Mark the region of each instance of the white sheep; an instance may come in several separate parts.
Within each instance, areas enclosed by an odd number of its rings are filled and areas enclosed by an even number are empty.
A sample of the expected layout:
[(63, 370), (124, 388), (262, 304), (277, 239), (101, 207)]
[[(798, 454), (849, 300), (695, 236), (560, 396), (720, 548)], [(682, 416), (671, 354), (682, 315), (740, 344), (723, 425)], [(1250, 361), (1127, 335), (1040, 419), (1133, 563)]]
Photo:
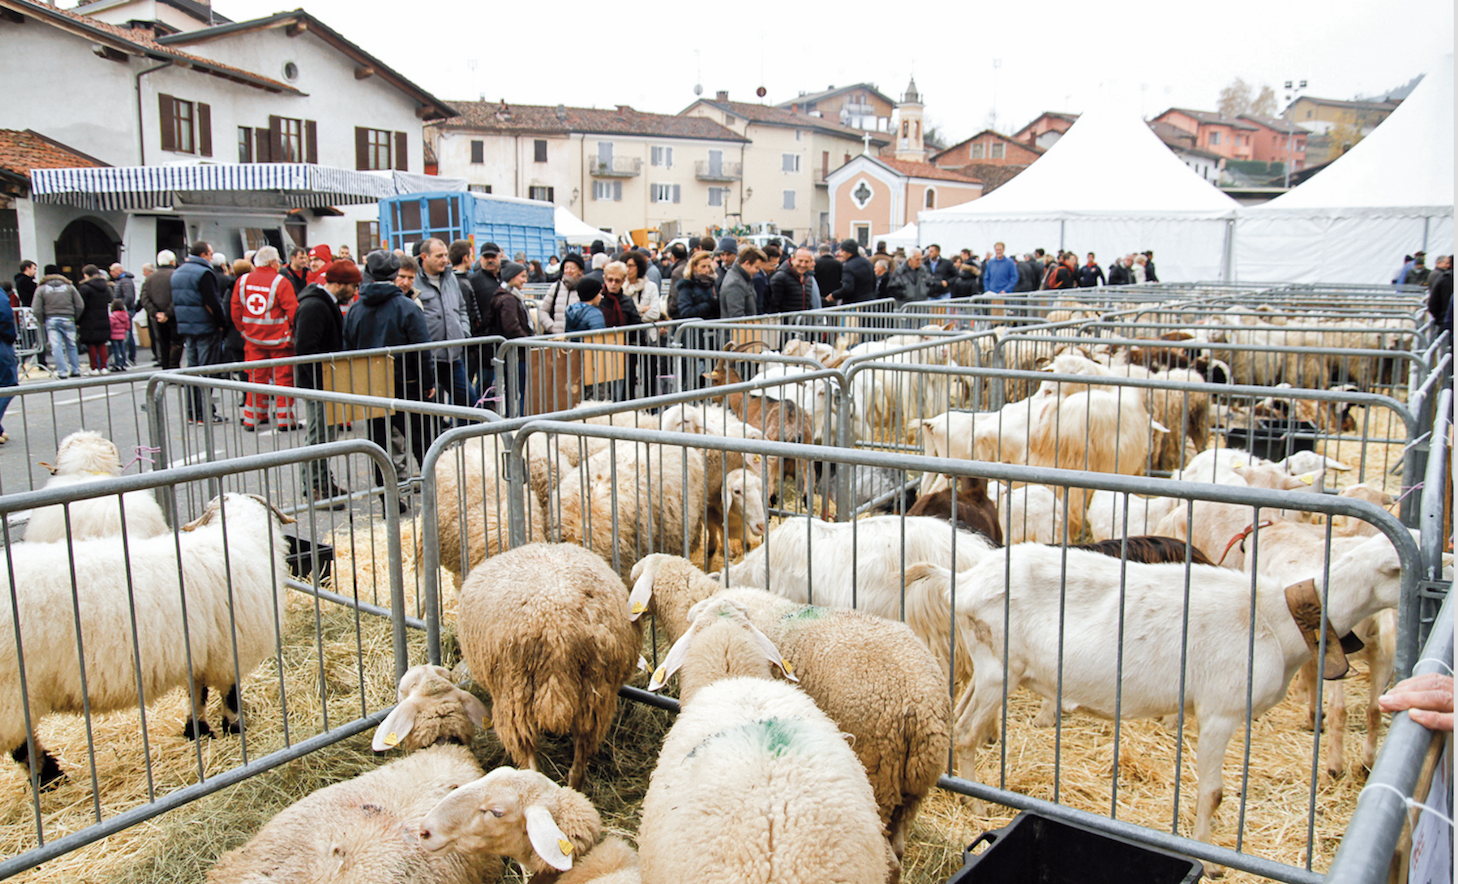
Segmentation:
[[(35, 509), (30, 514), (24, 538), (27, 542), (53, 542), (65, 540), (80, 541), (121, 535), (123, 512), (125, 517), (127, 537), (142, 539), (168, 534), (170, 530), (153, 491), (133, 491), (119, 496), (109, 495)], [(53, 475), (46, 483), (46, 488), (79, 485), (121, 475), (122, 467), (115, 444), (96, 433), (84, 430), (74, 432), (63, 439), (58, 449)], [(70, 520), (68, 533), (67, 512)]]
[(491, 693), (494, 728), (504, 748), (517, 764), (536, 770), (539, 739), (542, 732), (573, 735), (576, 752), (567, 784), (576, 789), (585, 778), (587, 762), (610, 726), (617, 703), (617, 689), (628, 680), (640, 655), (641, 632), (630, 620), (625, 584), (600, 556), (574, 543), (530, 544), (495, 555), (470, 572), (462, 586), (458, 617), (458, 633), (462, 651), (474, 678)]
[(398, 744), (417, 751), (377, 769), (311, 793), (274, 816), (247, 843), (224, 854), (207, 876), (208, 884), (261, 884), (272, 881), (331, 882), (342, 884), (474, 884), (487, 879), (493, 863), (487, 854), (435, 853), (416, 836), (429, 809), (482, 775), (469, 747), (481, 702), (450, 683), (442, 667), (418, 666), (408, 670), (400, 683), (401, 702), (375, 731), (376, 748)]
[[(142, 688), (142, 702), (150, 702), (175, 688), (192, 684), (195, 704), (183, 733), (188, 739), (212, 734), (203, 712), (210, 686), (224, 696), (223, 729), (236, 734), (242, 726), (235, 673), (245, 676), (273, 652), (282, 628), (288, 572), (281, 522), (293, 522), (256, 497), (231, 493), (209, 503), (202, 516), (182, 528), (180, 534), (121, 542), (116, 538), (82, 541), (72, 544), (13, 544), (2, 580), (19, 609), (30, 717), (33, 726), (53, 712), (82, 713), (84, 696), (92, 714), (139, 707), (138, 681)], [(0, 625), (0, 746), (10, 746), (15, 759), (36, 769), (27, 747), (16, 636), (10, 604), (3, 604)], [(35, 749), (42, 755), (39, 782), (43, 787), (65, 776), (36, 738)], [(83, 693), (76, 655), (76, 617), (73, 592), (79, 609), (86, 689)], [(134, 634), (141, 659), (133, 657)]]
[[(1249, 637), (1251, 576), (1209, 566), (1191, 566), (1188, 579), (1199, 591), (1187, 594), (1185, 566), (1126, 563), (1096, 553), (1023, 543), (956, 576), (957, 606), (974, 624), (963, 637), (973, 643), (974, 688), (959, 701), (956, 728), (959, 767), (965, 777), (974, 778), (976, 747), (995, 734), (1004, 685), (1010, 692), (1025, 684), (1047, 699), (1058, 698), (1060, 649), (1062, 698), (1100, 715), (1128, 719), (1158, 717), (1190, 709), (1199, 721), (1198, 804), (1193, 836), (1208, 842), (1223, 786), (1222, 762), (1233, 731), (1245, 721), (1249, 676), (1250, 714), (1257, 717), (1285, 698), (1291, 677), (1316, 653), (1323, 625), (1328, 630), (1324, 677), (1339, 678), (1348, 670), (1340, 639), (1364, 618), (1397, 603), (1401, 570), (1395, 550), (1385, 538), (1373, 538), (1332, 565), (1328, 605), (1323, 615), (1319, 574), (1289, 586), (1271, 578), (1257, 577), (1254, 640)], [(908, 571), (908, 579), (927, 584), (930, 591), (949, 591), (952, 574), (937, 565), (916, 565)], [(1139, 637), (1121, 648), (1113, 640), (1121, 628), (1125, 635)], [(1182, 698), (1178, 676), (1182, 654), (1186, 665)], [(1181, 647), (1187, 617), (1189, 646)], [(1077, 616), (1059, 617), (1060, 605)]]
[(750, 884), (823, 884), (881, 884), (897, 866), (881, 833), (874, 798), (864, 770), (837, 727), (804, 692), (791, 685), (752, 677), (722, 679), (700, 690), (681, 712), (665, 739), (644, 800), (638, 838), (642, 878), (645, 884)]
[(885, 832), (895, 855), (900, 858), (920, 804), (944, 770), (950, 735), (950, 700), (934, 656), (906, 625), (861, 612), (802, 606), (758, 589), (723, 589), (684, 558), (655, 554), (636, 564), (630, 604), (635, 617), (650, 611), (673, 643), (688, 631), (692, 606), (712, 596), (735, 602), (792, 665), (801, 687), (851, 739), (851, 744), (869, 775)]
[[(933, 562), (963, 570), (973, 565), (994, 548), (989, 540), (975, 533), (954, 530), (946, 521), (933, 517), (873, 516), (849, 522), (828, 522), (807, 517), (786, 518), (768, 534), (764, 543), (725, 571), (726, 586), (760, 588), (795, 602), (835, 608), (854, 608), (888, 619), (905, 622), (930, 648), (944, 673), (951, 671), (951, 606), (944, 596), (903, 590), (903, 568), (917, 562)], [(959, 654), (956, 669), (959, 682), (970, 676), (965, 654)]]
[[(457, 450), (447, 452), (436, 463), (434, 474), (437, 499), (437, 524), (440, 565), (453, 575), (457, 588), (471, 568), (511, 547), (509, 528), (509, 483), (500, 468), (501, 453), (496, 436), (466, 439)], [(543, 541), (546, 524), (541, 491), (551, 483), (560, 482), (570, 472), (543, 446), (529, 450), (530, 492), (526, 495), (528, 543)], [(423, 532), (416, 532), (416, 555), (422, 555)]]
[(559, 786), (541, 773), (501, 767), (443, 797), (422, 821), (418, 843), (433, 856), (506, 857), (515, 860), (532, 879), (562, 884), (639, 884), (638, 857), (630, 846), (618, 837), (601, 838), (601, 818), (587, 798), (573, 789)]

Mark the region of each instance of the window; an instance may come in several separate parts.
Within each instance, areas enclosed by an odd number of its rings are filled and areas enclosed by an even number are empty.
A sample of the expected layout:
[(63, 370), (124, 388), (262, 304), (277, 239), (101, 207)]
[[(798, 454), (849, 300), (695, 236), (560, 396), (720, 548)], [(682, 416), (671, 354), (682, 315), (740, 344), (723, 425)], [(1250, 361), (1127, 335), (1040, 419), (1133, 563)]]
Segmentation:
[(159, 97), (159, 116), (162, 150), (193, 154), (206, 157), (212, 156), (210, 105), (178, 99), (162, 93)]
[(493, 192), (493, 185), (485, 184), (469, 184), (467, 190), (471, 192), (489, 194)]
[(538, 200), (548, 202), (554, 202), (554, 188), (547, 186), (531, 186), (529, 189), (529, 199)]
[(801, 158), (799, 154), (790, 153), (782, 154), (782, 171), (788, 173), (799, 172), (801, 167)]
[(902, 132), (901, 134), (903, 138), (909, 137), (910, 133), (910, 126), (909, 121), (903, 121), (902, 126)]
[[(270, 115), (267, 131), (255, 129), (255, 155), (258, 162), (291, 163), (300, 162), (317, 164), (317, 126), (315, 121), (286, 118)], [(359, 134), (364, 130), (356, 128), (357, 158), (358, 154)], [(266, 145), (266, 152), (259, 144)], [(404, 170), (403, 164), (396, 167)]]
[(484, 141), (480, 140), (472, 140), (470, 143), (470, 162), (473, 164), (484, 164)]
[(673, 162), (673, 147), (656, 146), (651, 148), (650, 164), (653, 166), (658, 166), (666, 168), (672, 168)]
[(980, 143), (975, 143), (971, 145), (971, 153), (970, 155), (972, 159), (981, 159), (985, 158), (985, 146)]
[(932, 187), (928, 187), (925, 194), (924, 208), (929, 209), (936, 209), (936, 190)]
[(1220, 133), (1216, 131), (1211, 131), (1208, 135), (1208, 139), (1207, 143), (1211, 145), (1218, 145), (1220, 142)]
[(622, 181), (593, 181), (593, 200), (601, 200), (622, 201)]
[(822, 151), (822, 161), (821, 178), (828, 177), (829, 169), (830, 156), (828, 151)]
[[(389, 170), (393, 169), (403, 171), (407, 170), (406, 157), (407, 134), (403, 132), (394, 132), (355, 127), (356, 158), (356, 170)], [(312, 133), (308, 139), (311, 143), (310, 154), (314, 152), (312, 145), (313, 138)], [(474, 163), (475, 150), (474, 142), (472, 151)], [(311, 129), (313, 124), (311, 120), (308, 124)], [(313, 158), (308, 162), (316, 162)]]
[(650, 190), (650, 201), (657, 203), (679, 203), (681, 195), (680, 184), (653, 184)]
[(729, 192), (729, 188), (719, 187), (710, 187), (708, 190), (708, 205), (712, 207), (722, 207), (726, 205)]
[(796, 142), (801, 142), (803, 137), (803, 132), (800, 130), (795, 130), (795, 138)]
[(793, 190), (785, 190), (783, 193), (783, 202), (782, 207), (786, 210), (794, 210), (796, 201), (796, 192)]
[(861, 179), (856, 186), (851, 192), (850, 195), (858, 209), (864, 209), (875, 195), (865, 179)]
[(1005, 145), (999, 141), (990, 145), (990, 158), (997, 159), (1001, 159), (1005, 157)]
[(254, 130), (250, 127), (238, 127), (238, 163), (249, 163), (254, 162)]
[(539, 162), (543, 163), (548, 162), (547, 151), (547, 140), (543, 139), (534, 139), (534, 162)]
[(356, 225), (356, 255), (365, 256), (380, 245), (379, 221), (358, 221)]

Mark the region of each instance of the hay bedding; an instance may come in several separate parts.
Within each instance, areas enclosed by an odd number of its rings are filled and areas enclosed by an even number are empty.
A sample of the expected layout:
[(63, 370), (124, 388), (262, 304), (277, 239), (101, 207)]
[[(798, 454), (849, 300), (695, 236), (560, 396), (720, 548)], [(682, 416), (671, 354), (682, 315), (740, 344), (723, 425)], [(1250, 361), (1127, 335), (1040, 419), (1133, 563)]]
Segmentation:
[[(356, 775), (394, 758), (371, 753), (367, 732), (81, 849), (14, 879), (26, 882), (200, 882), (218, 856), (245, 841), (279, 810), (318, 788)], [(389, 622), (320, 602), (321, 630), (314, 632), (314, 598), (291, 592), (282, 666), (294, 741), (322, 730), (320, 656), (331, 727), (358, 717), (360, 667), (371, 709), (393, 702), (393, 666)], [(1244, 851), (1293, 864), (1304, 863), (1311, 735), (1305, 728), (1304, 698), (1294, 686), (1287, 701), (1254, 723), (1250, 784), (1241, 784), (1242, 730), (1226, 753), (1226, 800), (1215, 820), (1215, 843), (1234, 848), (1241, 790), (1249, 788)], [(589, 772), (584, 791), (602, 813), (606, 831), (634, 840), (642, 800), (671, 714), (625, 701)], [(963, 797), (935, 791), (925, 802), (908, 843), (902, 880), (911, 884), (941, 882), (960, 867), (963, 848), (982, 832), (1007, 824), (1015, 811), (990, 804), (982, 816)], [(1175, 737), (1155, 721), (1136, 721), (1123, 726), (1117, 815), (1121, 819), (1169, 831)], [(1063, 716), (1060, 801), (1101, 815), (1110, 811), (1113, 723), (1076, 713)], [(94, 822), (83, 723), (78, 716), (52, 716), (39, 731), (73, 781), (41, 799), (49, 840)], [(94, 725), (102, 808), (107, 816), (147, 801), (135, 712), (98, 716)], [(1054, 731), (1031, 727), (1041, 700), (1024, 691), (1011, 698), (1005, 787), (1039, 798), (1053, 799)], [(148, 708), (150, 754), (159, 795), (197, 780), (195, 745), (178, 737), (187, 707), (186, 691), (175, 691)], [(384, 525), (377, 523), (326, 539), (336, 547), (335, 575), (354, 575), (329, 588), (388, 605), (384, 559)], [(249, 720), (249, 758), (261, 756), (284, 746), (278, 699), (278, 666), (269, 659), (244, 684), (243, 697)], [(1318, 786), (1315, 869), (1326, 868), (1365, 778), (1350, 773)], [(0, 768), (0, 850), (8, 857), (35, 845), (28, 781), (14, 764)], [(1181, 794), (1181, 832), (1189, 832), (1195, 805), (1193, 721), (1187, 723)], [(206, 771), (221, 772), (242, 762), (238, 737), (224, 737), (201, 743)], [(1366, 677), (1358, 675), (1350, 685), (1349, 759), (1360, 757)], [(407, 608), (418, 617), (413, 534), (419, 523), (401, 523)], [(543, 746), (544, 772), (560, 781), (571, 766), (571, 741), (553, 738)], [(454, 587), (448, 574), (441, 573), (441, 595), (446, 614), (442, 640), (449, 663), (458, 658), (453, 635)], [(509, 762), (493, 733), (479, 734), (472, 748), (485, 770)], [(979, 779), (998, 782), (1000, 743), (979, 753)], [(424, 660), (424, 635), (409, 631), (411, 662)], [(1224, 880), (1243, 883), (1262, 879), (1232, 871)], [(652, 630), (645, 634), (645, 654), (655, 660)], [(639, 672), (632, 683), (642, 688), (648, 676)], [(503, 880), (522, 880), (511, 867)], [(213, 697), (209, 710), (216, 718), (219, 700)]]

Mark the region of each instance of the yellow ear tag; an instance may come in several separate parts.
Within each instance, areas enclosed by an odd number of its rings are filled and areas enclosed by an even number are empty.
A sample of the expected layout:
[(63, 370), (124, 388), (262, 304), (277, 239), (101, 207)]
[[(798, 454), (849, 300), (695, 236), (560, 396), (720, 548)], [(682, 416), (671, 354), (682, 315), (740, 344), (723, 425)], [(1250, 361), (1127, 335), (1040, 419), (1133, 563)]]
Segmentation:
[(563, 839), (559, 839), (558, 845), (561, 852), (566, 856), (570, 856), (574, 850), (574, 845), (568, 841)]
[(1297, 477), (1304, 483), (1310, 485), (1314, 484), (1315, 472), (1310, 472)]
[(384, 741), (388, 746), (392, 747), (397, 746), (400, 742), (400, 738), (396, 733), (392, 731), (385, 736)]
[(633, 614), (641, 614), (646, 610), (646, 606), (641, 602), (636, 602), (632, 605), (631, 612)]
[(794, 675), (794, 668), (790, 661), (782, 658), (780, 664), (786, 675)]
[(653, 677), (653, 681), (658, 682), (662, 682), (666, 681), (665, 667), (661, 665), (654, 672)]

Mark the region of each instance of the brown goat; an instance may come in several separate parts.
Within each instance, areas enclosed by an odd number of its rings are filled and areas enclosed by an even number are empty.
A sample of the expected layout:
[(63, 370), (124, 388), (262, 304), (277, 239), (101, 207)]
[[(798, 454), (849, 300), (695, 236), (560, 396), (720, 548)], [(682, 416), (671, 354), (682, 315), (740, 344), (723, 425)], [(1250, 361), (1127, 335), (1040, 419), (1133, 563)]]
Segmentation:
[(1003, 545), (1003, 535), (1000, 527), (996, 505), (987, 495), (987, 480), (983, 478), (954, 477), (950, 486), (939, 491), (921, 496), (907, 512), (907, 516), (931, 516), (953, 522), (953, 495), (956, 494), (955, 521), (986, 537), (999, 547)]
[[(1115, 558), (1121, 558), (1123, 545), (1127, 541), (1127, 561), (1148, 564), (1171, 563), (1184, 563), (1186, 559), (1186, 541), (1174, 538), (1151, 535), (1129, 537), (1124, 539), (1117, 538), (1085, 544), (1070, 545), (1071, 549), (1087, 550)], [(1190, 546), (1190, 563), (1202, 565), (1214, 565), (1198, 547)]]
[[(744, 422), (761, 430), (767, 440), (804, 444), (811, 444), (813, 440), (812, 428), (807, 415), (793, 402), (762, 396), (751, 396), (743, 391), (714, 398), (722, 402)], [(742, 379), (726, 358), (719, 361), (715, 369), (702, 375), (713, 387), (741, 383)], [(792, 481), (798, 469), (794, 460), (784, 459), (781, 463), (781, 476)], [(731, 341), (723, 348), (728, 352), (737, 352), (736, 345)], [(750, 343), (763, 346), (762, 342), (755, 341)]]

